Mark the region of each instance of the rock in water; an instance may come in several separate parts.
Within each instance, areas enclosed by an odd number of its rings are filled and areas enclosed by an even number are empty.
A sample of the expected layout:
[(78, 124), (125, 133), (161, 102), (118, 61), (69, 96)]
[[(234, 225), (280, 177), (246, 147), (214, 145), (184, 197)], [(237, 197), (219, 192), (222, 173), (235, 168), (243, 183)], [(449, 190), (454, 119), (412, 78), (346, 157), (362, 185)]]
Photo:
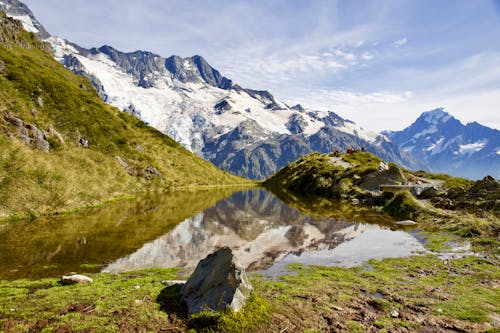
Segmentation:
[(78, 274), (74, 274), (76, 275), (63, 276), (61, 277), (60, 282), (64, 285), (77, 284), (77, 283), (81, 284), (92, 283), (93, 281), (93, 279), (87, 276)]
[(229, 307), (234, 311), (238, 311), (244, 306), (249, 295), (252, 289), (244, 270), (236, 261), (231, 249), (225, 247), (207, 256), (207, 257), (199, 262), (194, 272), (181, 289), (181, 294), (183, 299), (187, 304), (189, 313), (196, 313), (206, 310), (220, 311)]
[(402, 221), (397, 221), (396, 223), (397, 225), (408, 226), (412, 226), (417, 224), (417, 222), (410, 220), (404, 220)]

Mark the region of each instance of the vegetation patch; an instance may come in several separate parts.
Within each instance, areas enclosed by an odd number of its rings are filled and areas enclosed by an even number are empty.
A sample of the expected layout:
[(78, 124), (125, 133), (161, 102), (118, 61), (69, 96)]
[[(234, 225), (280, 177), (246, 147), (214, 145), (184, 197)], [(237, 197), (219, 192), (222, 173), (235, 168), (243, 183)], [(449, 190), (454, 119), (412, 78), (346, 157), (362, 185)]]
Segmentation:
[(153, 269), (117, 274), (90, 274), (95, 282), (85, 285), (62, 286), (54, 279), (4, 281), (0, 281), (0, 326), (6, 331), (74, 331), (81, 330), (105, 332), (121, 331), (264, 332), (288, 331), (297, 332), (336, 331), (340, 332), (373, 331), (413, 332), (424, 329), (480, 332), (496, 330), (492, 319), (500, 315), (497, 305), (499, 294), (494, 284), (500, 279), (499, 262), (475, 257), (443, 261), (432, 256), (369, 261), (374, 270), (368, 272), (358, 268), (349, 268), (291, 265), (296, 274), (283, 276), (277, 282), (254, 277), (252, 282), (255, 290), (246, 307), (240, 312), (205, 313), (189, 316), (183, 313), (179, 295), (180, 286), (166, 287), (161, 281), (176, 279), (176, 269)]

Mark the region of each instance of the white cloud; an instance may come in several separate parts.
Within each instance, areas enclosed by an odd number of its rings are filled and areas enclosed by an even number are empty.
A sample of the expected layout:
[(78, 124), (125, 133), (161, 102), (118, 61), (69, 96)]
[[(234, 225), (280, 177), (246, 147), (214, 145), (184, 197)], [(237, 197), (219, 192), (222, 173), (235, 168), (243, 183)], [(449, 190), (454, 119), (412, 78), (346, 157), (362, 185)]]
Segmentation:
[(402, 38), (393, 42), (393, 44), (397, 47), (399, 47), (405, 45), (408, 41), (409, 40), (405, 37)]
[(369, 52), (365, 52), (361, 55), (362, 59), (367, 60), (372, 60), (374, 58), (373, 54), (372, 54)]

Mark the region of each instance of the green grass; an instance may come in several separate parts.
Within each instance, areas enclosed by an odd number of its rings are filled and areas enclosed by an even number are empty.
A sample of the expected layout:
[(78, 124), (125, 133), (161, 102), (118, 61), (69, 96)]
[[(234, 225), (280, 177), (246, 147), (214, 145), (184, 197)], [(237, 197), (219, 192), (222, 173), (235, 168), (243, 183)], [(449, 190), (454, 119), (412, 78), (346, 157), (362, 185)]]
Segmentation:
[(326, 154), (314, 153), (303, 157), (283, 168), (270, 178), (264, 182), (265, 186), (275, 190), (283, 188), (292, 192), (338, 199), (344, 199), (355, 197), (361, 193), (357, 185), (364, 175), (377, 170), (381, 160), (372, 154), (363, 152), (356, 152), (352, 154), (344, 154), (339, 156), (345, 161), (351, 164), (353, 167), (345, 168), (336, 164), (331, 161), (331, 156)]
[(403, 191), (396, 194), (383, 208), (385, 212), (394, 217), (400, 219), (407, 219), (418, 220), (422, 215), (426, 213), (430, 214), (433, 212), (417, 200), (411, 193), (407, 191)]
[[(358, 332), (370, 330), (385, 331), (397, 331), (405, 328), (411, 331), (417, 331), (429, 325), (436, 329), (452, 326), (467, 332), (482, 332), (490, 328), (491, 317), (499, 315), (498, 305), (499, 291), (493, 287), (500, 277), (500, 271), (496, 262), (474, 257), (452, 260), (444, 262), (432, 256), (369, 261), (374, 270), (366, 272), (359, 268), (347, 268), (292, 265), (297, 274), (285, 276), (276, 281), (253, 278), (254, 292), (245, 308), (239, 312), (203, 313), (192, 316), (183, 315), (177, 287), (165, 287), (161, 281), (176, 278), (176, 271), (171, 269), (154, 269), (118, 274), (91, 274), (94, 283), (86, 285), (62, 286), (54, 279), (44, 279), (37, 281), (19, 280), (10, 282), (0, 281), (0, 327), (7, 331), (71, 331), (84, 330), (104, 332), (109, 331), (147, 331), (176, 330), (196, 332), (238, 332), (321, 331)], [(177, 308), (160, 306), (170, 299)], [(395, 318), (390, 315), (396, 309), (401, 316)]]
[(431, 179), (440, 180), (444, 181), (444, 186), (447, 188), (458, 187), (462, 187), (466, 189), (468, 189), (472, 186), (474, 182), (470, 180), (463, 178), (459, 177), (455, 177), (445, 174), (433, 174), (425, 171), (419, 170), (421, 171), (413, 172), (414, 173), (412, 174)]
[[(4, 14), (0, 14), (0, 59), (7, 67), (0, 75), (0, 218), (38, 216), (93, 205), (113, 198), (132, 195), (151, 189), (166, 190), (184, 187), (222, 186), (230, 184), (251, 184), (251, 182), (221, 171), (212, 164), (193, 155), (167, 136), (148, 126), (138, 119), (104, 103), (99, 97), (88, 80), (72, 73), (56, 62), (35, 37), (15, 26)], [(13, 117), (17, 117), (45, 132), (51, 145), (50, 153), (35, 150), (19, 140), (18, 129), (7, 120)], [(149, 166), (157, 169), (162, 175), (162, 179), (156, 176), (144, 177)], [(83, 148), (78, 143), (78, 136), (85, 136), (90, 142), (89, 148)], [(64, 138), (64, 144), (48, 133), (51, 126)], [(117, 155), (127, 161), (129, 168), (119, 165)]]

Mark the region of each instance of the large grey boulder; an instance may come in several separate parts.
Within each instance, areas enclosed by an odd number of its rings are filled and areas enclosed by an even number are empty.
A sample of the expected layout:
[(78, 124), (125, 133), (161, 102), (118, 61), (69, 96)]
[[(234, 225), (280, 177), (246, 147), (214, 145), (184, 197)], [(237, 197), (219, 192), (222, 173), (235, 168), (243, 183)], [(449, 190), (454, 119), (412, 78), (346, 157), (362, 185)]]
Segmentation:
[(197, 313), (205, 310), (220, 311), (230, 307), (233, 311), (239, 311), (245, 304), (247, 299), (251, 292), (252, 288), (243, 267), (238, 264), (230, 248), (225, 247), (209, 255), (204, 259), (199, 262), (194, 272), (181, 289), (181, 296), (187, 305), (189, 313)]

